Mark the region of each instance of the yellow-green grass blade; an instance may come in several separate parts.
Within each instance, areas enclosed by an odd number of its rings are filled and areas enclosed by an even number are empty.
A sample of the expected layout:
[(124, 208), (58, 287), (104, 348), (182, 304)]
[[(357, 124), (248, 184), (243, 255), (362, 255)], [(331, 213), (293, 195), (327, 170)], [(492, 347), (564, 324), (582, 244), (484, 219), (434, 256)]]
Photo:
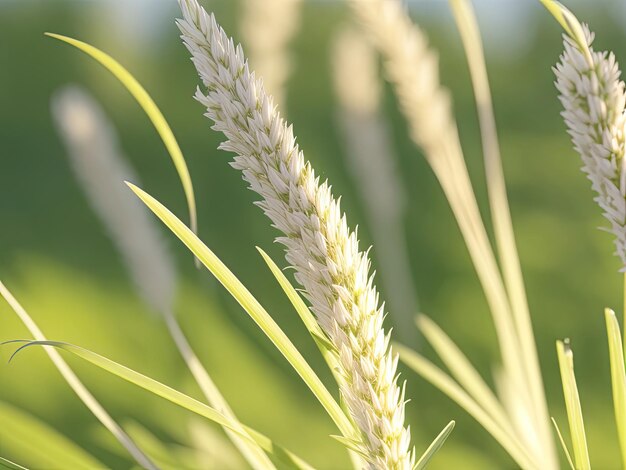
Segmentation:
[(46, 33), (46, 35), (66, 43), (80, 50), (101, 64), (114, 75), (131, 94), (149, 118), (157, 131), (170, 155), (179, 176), (185, 195), (188, 207), (191, 229), (197, 234), (197, 213), (193, 185), (185, 159), (176, 139), (169, 125), (161, 112), (153, 100), (140, 83), (118, 62), (109, 55), (89, 44), (69, 37), (53, 33)]
[(99, 461), (63, 435), (45, 423), (16, 407), (5, 402), (0, 402), (0, 439), (3, 451), (35, 468), (69, 468), (79, 470), (88, 470), (106, 467)]
[(416, 319), (416, 324), (426, 339), (435, 350), (440, 358), (451, 371), (452, 375), (472, 398), (484, 408), (501, 427), (512, 429), (510, 421), (497, 398), (464, 354), (437, 324), (425, 315), (418, 315)]
[(462, 41), (469, 68), (478, 114), (483, 150), (490, 211), (492, 216), (493, 228), (504, 280), (519, 339), (520, 349), (519, 353), (524, 359), (522, 363), (531, 399), (533, 432), (539, 434), (536, 439), (541, 445), (541, 453), (546, 463), (547, 468), (557, 468), (557, 459), (552, 434), (550, 429), (548, 409), (522, 273), (514, 233), (501, 158), (496, 123), (483, 47), (478, 23), (471, 0), (449, 0)]
[(261, 248), (257, 247), (257, 249), (284, 291), (311, 335), (318, 345), (327, 362), (334, 360), (334, 355), (337, 351), (319, 325), (317, 321), (306, 304), (287, 278), (273, 260)]
[[(339, 378), (337, 374), (337, 349), (330, 341), (317, 322), (311, 311), (278, 266), (261, 248), (257, 247), (258, 250), (274, 275), (308, 330), (314, 340), (337, 382), (339, 383)], [(359, 468), (363, 467), (360, 457), (368, 457), (362, 455), (356, 440), (338, 436), (332, 436), (351, 450), (350, 456), (352, 460), (354, 468)]]
[(354, 437), (356, 430), (341, 408), (304, 358), (282, 330), (256, 299), (227, 267), (198, 237), (161, 203), (145, 192), (131, 183), (126, 183), (135, 193), (159, 218), (195, 255), (230, 293), (258, 325), (288, 361), (300, 376), (319, 401), (345, 437)]
[(626, 374), (623, 351), (623, 347), (619, 324), (615, 314), (612, 310), (607, 308), (605, 311), (605, 316), (609, 348), (612, 388), (615, 416), (622, 458), (623, 467), (626, 468)]
[(574, 455), (575, 465), (577, 470), (590, 470), (590, 463), (581, 406), (574, 372), (573, 353), (568, 343), (560, 341), (557, 341), (556, 345), (560, 371), (570, 430)]
[(0, 457), (0, 469), (17, 470), (28, 470), (27, 468), (9, 460), (2, 457)]
[(414, 466), (414, 470), (422, 470), (426, 468), (434, 456), (443, 445), (453, 430), (455, 425), (455, 421), (453, 420), (448, 423), (448, 424), (439, 434), (433, 441)]
[(134, 421), (131, 421), (124, 424), (129, 434), (148, 454), (161, 470), (194, 470), (197, 466), (195, 459), (191, 459), (191, 449), (186, 453), (181, 452), (181, 448), (177, 449), (175, 445), (168, 445), (163, 442), (142, 425)]
[(274, 455), (278, 458), (286, 456), (292, 457), (284, 463), (291, 463), (292, 468), (311, 470), (311, 466), (307, 464), (303, 466), (296, 463), (303, 461), (291, 452), (279, 446), (268, 438), (246, 426), (241, 431), (240, 423), (227, 417), (213, 408), (166, 385), (96, 353), (87, 349), (68, 343), (56, 341), (20, 341), (14, 342), (26, 342), (11, 357), (11, 359), (25, 348), (32, 346), (50, 346), (71, 353), (92, 364), (110, 373), (192, 412), (210, 420), (238, 434), (244, 438), (253, 440), (270, 455)]
[[(100, 422), (142, 467), (151, 470), (156, 470), (155, 466), (104, 408), (84, 385), (56, 350), (52, 348), (45, 348), (48, 355), (59, 372), (78, 397)], [(4, 298), (20, 320), (36, 340), (46, 340), (45, 336), (33, 319), (1, 281), (0, 282), (0, 295)]]
[(575, 40), (579, 47), (586, 55), (588, 60), (592, 63), (591, 55), (586, 40), (582, 26), (574, 14), (562, 4), (560, 2), (553, 0), (540, 0), (544, 6), (552, 15), (570, 37)]
[[(206, 398), (211, 406), (218, 410), (236, 423), (238, 419), (228, 403), (210, 376), (193, 350), (176, 319), (173, 313), (169, 312), (164, 315), (164, 319), (170, 333), (188, 367)], [(255, 470), (275, 470), (275, 467), (267, 456), (260, 447), (248, 439), (242, 439), (238, 434), (225, 429), (226, 433), (236, 447)]]
[(571, 470), (576, 470), (569, 451), (566, 444), (559, 427), (554, 418), (551, 418), (553, 425), (559, 439), (560, 443), (565, 455)]
[(518, 438), (505, 430), (455, 381), (448, 375), (429, 361), (411, 349), (395, 343), (392, 348), (397, 352), (404, 363), (454, 401), (477, 421), (503, 447), (522, 469), (528, 470), (532, 469), (537, 470), (541, 468), (533, 459), (531, 455)]

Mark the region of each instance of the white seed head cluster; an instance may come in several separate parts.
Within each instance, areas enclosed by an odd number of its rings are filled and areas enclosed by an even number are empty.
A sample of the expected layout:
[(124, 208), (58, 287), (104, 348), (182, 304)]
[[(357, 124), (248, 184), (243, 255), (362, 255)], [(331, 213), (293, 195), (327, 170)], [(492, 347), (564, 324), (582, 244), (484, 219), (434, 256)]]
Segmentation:
[(282, 110), (286, 100), (286, 83), (292, 68), (292, 60), (288, 46), (290, 41), (298, 30), (300, 23), (300, 10), (302, 6), (302, 0), (244, 0), (242, 7), (242, 18), (241, 31), (248, 58), (257, 75), (263, 78), (265, 89), (273, 98), (275, 102)]
[(594, 37), (585, 24), (583, 27), (589, 54), (568, 36), (564, 37), (564, 50), (559, 62), (554, 69), (557, 79), (556, 84), (564, 110), (562, 114), (575, 148), (582, 158), (583, 164), (582, 169), (587, 175), (592, 184), (592, 189), (597, 193), (596, 200), (610, 224), (610, 230), (615, 236), (616, 253), (622, 262), (622, 271), (626, 270), (626, 172), (624, 154), (625, 103), (624, 81), (620, 80), (620, 71), (614, 55), (605, 51), (595, 52), (591, 47)]
[(359, 445), (370, 468), (410, 469), (414, 460), (414, 452), (410, 450), (410, 430), (404, 427), (404, 390), (397, 385), (397, 356), (393, 356), (389, 347), (389, 336), (383, 329), (383, 310), (369, 272), (370, 266), (367, 254), (359, 251), (357, 235), (349, 230), (345, 217), (328, 184), (320, 181), (298, 147), (291, 128), (280, 116), (262, 84), (249, 69), (240, 46), (236, 46), (211, 15), (207, 14), (195, 0), (180, 0), (184, 18), (178, 22), (182, 37), (206, 89), (197, 91), (195, 98), (207, 108), (206, 116), (214, 122), (213, 129), (224, 133), (227, 139), (219, 148), (236, 153), (232, 166), (242, 172), (251, 189), (261, 195), (262, 200), (257, 203), (283, 235), (277, 239), (286, 247), (286, 258), (296, 271), (295, 278), (302, 286), (320, 325), (338, 350), (338, 368), (341, 396), (361, 434)]

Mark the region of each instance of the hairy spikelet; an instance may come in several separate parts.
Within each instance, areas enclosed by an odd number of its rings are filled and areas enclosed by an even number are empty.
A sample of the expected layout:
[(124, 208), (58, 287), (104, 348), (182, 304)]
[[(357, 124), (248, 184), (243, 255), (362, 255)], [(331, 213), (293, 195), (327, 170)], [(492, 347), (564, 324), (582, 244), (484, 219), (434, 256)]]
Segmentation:
[(338, 201), (333, 198), (329, 185), (319, 180), (296, 143), (292, 130), (279, 115), (260, 81), (249, 70), (241, 48), (233, 43), (211, 15), (207, 14), (195, 0), (180, 0), (184, 18), (179, 21), (179, 27), (205, 88), (196, 92), (196, 99), (207, 108), (206, 116), (214, 122), (213, 129), (224, 133), (227, 139), (219, 148), (236, 153), (232, 167), (241, 170), (250, 188), (262, 197), (258, 204), (273, 223), (284, 235), (276, 239), (285, 246), (287, 260), (296, 270), (295, 278), (303, 287), (318, 321), (338, 351), (338, 373), (342, 399), (361, 433), (359, 445), (371, 468), (410, 469), (415, 455), (409, 450), (410, 432), (404, 425), (404, 392), (397, 384), (396, 369), (398, 360), (390, 352), (388, 335), (383, 328), (383, 310), (369, 272), (370, 264), (367, 255), (359, 250), (356, 233), (350, 231)]
[(592, 184), (592, 188), (597, 194), (595, 200), (601, 208), (605, 217), (610, 222), (610, 230), (615, 236), (616, 253), (622, 262), (622, 271), (626, 271), (626, 172), (624, 154), (625, 102), (624, 82), (620, 78), (620, 71), (614, 55), (606, 51), (596, 52), (591, 48), (594, 36), (587, 27), (583, 26), (588, 50), (584, 50), (580, 45), (568, 36), (564, 36), (564, 50), (559, 62), (554, 69), (557, 79), (556, 84), (564, 110), (562, 114), (575, 148), (582, 158), (584, 171)]

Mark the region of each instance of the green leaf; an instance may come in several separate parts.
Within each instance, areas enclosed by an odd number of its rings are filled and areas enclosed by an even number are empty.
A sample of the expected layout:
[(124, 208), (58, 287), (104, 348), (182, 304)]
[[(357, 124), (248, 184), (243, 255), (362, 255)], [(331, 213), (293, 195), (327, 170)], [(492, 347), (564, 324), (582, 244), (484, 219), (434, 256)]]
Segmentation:
[(151, 378), (87, 349), (68, 343), (49, 340), (45, 341), (30, 341), (23, 345), (12, 355), (11, 359), (25, 348), (37, 345), (42, 346), (51, 346), (73, 354), (114, 375), (138, 386), (179, 406), (208, 419), (238, 434), (244, 438), (254, 441), (269, 454), (284, 461), (283, 457), (288, 457), (288, 462), (292, 464), (292, 468), (309, 470), (313, 468), (289, 451), (277, 445), (268, 438), (244, 425), (241, 431), (240, 423), (225, 416), (221, 413), (205, 404)]
[[(3, 450), (31, 466), (37, 468), (63, 468), (80, 470), (81, 469), (87, 470), (105, 467), (102, 463), (53, 428), (23, 411), (5, 402), (0, 402), (0, 440)], [(19, 466), (15, 467), (10, 467), (8, 463), (3, 463), (10, 468), (24, 468)]]
[(352, 424), (330, 393), (301, 354), (278, 325), (248, 290), (226, 266), (198, 237), (164, 206), (150, 195), (134, 185), (127, 183), (134, 192), (195, 255), (230, 293), (251, 317), (288, 361), (304, 381), (319, 401), (345, 437), (354, 437), (355, 430)]
[(131, 94), (149, 118), (160, 136), (177, 170), (185, 195), (189, 211), (190, 225), (193, 231), (197, 234), (197, 212), (193, 186), (186, 162), (172, 130), (161, 112), (151, 97), (137, 80), (125, 68), (109, 55), (89, 44), (69, 37), (53, 33), (45, 33), (46, 35), (71, 45), (85, 53), (102, 65), (114, 75)]
[[(157, 469), (147, 456), (142, 452), (125, 432), (114, 420), (77, 377), (60, 355), (59, 352), (51, 348), (46, 348), (46, 352), (55, 366), (62, 376), (78, 397), (100, 422), (119, 442), (142, 467), (151, 470)], [(46, 337), (28, 313), (0, 280), (0, 294), (7, 302), (19, 318), (35, 339), (43, 341)]]
[(474, 418), (488, 432), (492, 435), (517, 463), (522, 469), (540, 469), (539, 465), (535, 463), (531, 455), (511, 429), (505, 429), (497, 422), (455, 381), (448, 375), (429, 361), (411, 349), (401, 345), (394, 343), (393, 348), (399, 355), (401, 360), (408, 366), (450, 398)]
[(257, 249), (267, 264), (283, 290), (289, 299), (311, 335), (318, 345), (325, 358), (331, 367), (334, 367), (337, 351), (336, 347), (332, 344), (307, 306), (301, 297), (280, 269), (274, 262), (261, 248), (257, 247)]
[(587, 59), (592, 63), (591, 55), (588, 47), (583, 28), (579, 21), (573, 13), (558, 1), (552, 0), (540, 0), (545, 7), (553, 16), (571, 38), (575, 40), (581, 50), (587, 55)]
[(181, 450), (174, 445), (166, 445), (151, 432), (140, 424), (134, 421), (125, 423), (125, 428), (129, 434), (146, 452), (154, 462), (158, 465), (161, 470), (193, 470), (198, 467), (196, 459), (192, 458), (192, 449), (184, 449), (188, 451), (185, 455)]
[(0, 468), (2, 469), (15, 470), (28, 470), (27, 468), (17, 464), (9, 460), (2, 457), (0, 457)]
[(551, 420), (555, 429), (565, 455), (569, 465), (570, 465), (571, 470), (576, 470), (570, 454), (564, 439), (556, 421), (553, 417)]
[(478, 403), (503, 427), (510, 426), (510, 421), (495, 395), (466, 357), (456, 345), (436, 323), (424, 315), (419, 315), (416, 319), (416, 323), (419, 329), (458, 382), (471, 396)]
[(622, 458), (623, 467), (626, 468), (626, 374), (623, 351), (624, 351), (622, 341), (619, 324), (615, 314), (612, 310), (607, 308), (605, 311), (605, 316), (609, 348), (612, 385), (612, 390), (615, 416)]
[[(164, 317), (168, 329), (182, 356), (203, 393), (207, 399), (209, 404), (234, 422), (238, 424), (238, 419), (212, 379), (196, 355), (180, 327), (174, 315), (169, 311)], [(275, 470), (275, 466), (259, 446), (248, 439), (242, 439), (238, 434), (225, 429), (226, 434), (248, 462), (254, 470)], [(240, 431), (244, 428), (239, 423)]]
[(574, 453), (576, 468), (579, 470), (590, 470), (590, 464), (581, 406), (574, 372), (573, 357), (573, 353), (568, 342), (557, 341), (556, 345), (562, 383)]
[(455, 426), (455, 421), (453, 420), (448, 423), (448, 424), (439, 434), (430, 445), (414, 466), (414, 470), (422, 470), (426, 468), (430, 461), (438, 451), (443, 445), (453, 430)]

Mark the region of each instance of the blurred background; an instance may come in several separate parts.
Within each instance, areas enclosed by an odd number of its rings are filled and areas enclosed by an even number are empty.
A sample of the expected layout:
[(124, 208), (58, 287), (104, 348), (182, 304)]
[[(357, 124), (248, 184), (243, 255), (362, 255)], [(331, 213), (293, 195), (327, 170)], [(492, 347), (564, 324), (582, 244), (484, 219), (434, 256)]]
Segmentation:
[[(174, 0), (0, 1), (0, 279), (10, 288), (49, 338), (82, 345), (201, 399), (201, 395), (160, 320), (141, 302), (114, 247), (88, 203), (69, 166), (65, 148), (51, 119), (50, 97), (68, 83), (81, 85), (100, 102), (119, 134), (120, 145), (143, 181), (143, 187), (186, 221), (185, 200), (169, 157), (150, 122), (127, 92), (107, 71), (77, 51), (42, 35), (46, 30), (76, 37), (103, 49), (124, 64), (148, 90), (166, 116), (186, 156), (197, 194), (200, 236), (251, 290), (326, 380), (331, 380), (313, 343), (254, 247), (259, 245), (284, 267), (281, 247), (273, 243), (276, 232), (252, 202), (256, 199), (228, 163), (232, 156), (216, 149), (222, 137), (210, 129), (201, 106), (191, 98), (198, 80), (173, 20), (178, 14)], [(551, 412), (561, 424), (565, 417), (554, 344), (558, 338), (571, 338), (593, 464), (602, 469), (617, 468), (618, 450), (613, 416), (603, 310), (606, 305), (621, 311), (622, 287), (611, 236), (596, 229), (604, 223), (561, 121), (552, 68), (562, 48), (559, 27), (535, 0), (483, 1), (475, 2), (484, 40), (514, 224)], [(348, 461), (340, 444), (327, 436), (336, 432), (316, 400), (244, 312), (206, 271), (196, 270), (184, 246), (163, 231), (180, 273), (175, 311), (194, 348), (241, 420), (325, 469), (344, 468)], [(388, 122), (395, 178), (393, 191), (401, 191), (404, 202), (399, 220), (416, 308), (434, 318), (461, 347), (490, 383), (497, 350), (490, 314), (463, 241), (436, 179), (419, 150), (413, 145), (388, 85), (383, 89), (382, 112)], [(362, 248), (374, 243), (376, 223), (356, 182), (338, 116), (331, 59), (334, 38), (352, 19), (343, 1), (304, 1), (289, 47), (291, 62), (282, 103), (307, 158), (340, 196), (351, 227), (358, 225)], [(112, 468), (130, 468), (133, 463), (73, 394), (42, 351), (31, 349), (7, 366), (12, 347), (0, 347), (0, 399), (48, 423)], [(431, 468), (514, 468), (514, 464), (484, 430), (437, 390), (401, 365), (402, 377), (408, 381), (408, 418), (419, 455), (450, 418), (458, 425)], [(485, 220), (489, 223), (479, 131), (469, 76), (460, 40), (445, 0), (418, 0), (409, 2), (412, 16), (428, 33), (431, 45), (439, 51), (442, 82), (451, 89), (465, 155)], [(140, 423), (169, 445), (186, 444), (191, 414), (71, 358), (70, 364), (118, 421)], [(613, 49), (619, 61), (626, 63), (626, 5), (618, 0), (586, 1), (564, 2), (598, 34), (596, 49)], [(248, 0), (204, 0), (228, 33), (247, 47), (242, 20)], [(5, 303), (0, 301), (0, 340), (30, 337)], [(40, 469), (27, 455), (17, 455), (0, 440), (0, 455)], [(372, 254), (378, 280), (385, 277), (375, 243)], [(403, 330), (404, 340), (415, 341), (418, 332)], [(432, 350), (420, 343), (422, 352), (434, 360)], [(390, 289), (379, 282), (384, 299)]]

